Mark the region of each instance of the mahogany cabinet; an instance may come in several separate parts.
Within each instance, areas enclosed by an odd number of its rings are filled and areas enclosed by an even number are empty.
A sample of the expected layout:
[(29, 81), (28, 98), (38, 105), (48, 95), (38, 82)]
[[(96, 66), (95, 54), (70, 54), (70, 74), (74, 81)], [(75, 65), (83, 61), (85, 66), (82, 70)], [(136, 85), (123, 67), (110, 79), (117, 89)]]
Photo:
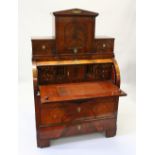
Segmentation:
[(65, 136), (70, 136), (82, 134), (86, 134), (96, 132), (105, 132), (106, 137), (110, 137), (115, 136), (117, 127), (117, 116), (119, 97), (127, 95), (120, 89), (120, 74), (118, 66), (114, 56), (114, 38), (107, 37), (99, 38), (95, 38), (95, 19), (98, 13), (79, 9), (73, 9), (69, 10), (59, 11), (53, 13), (55, 17), (55, 26), (56, 34), (55, 38), (32, 38), (32, 52), (33, 74), (34, 96), (35, 107), (37, 142), (37, 147), (46, 147), (50, 145), (50, 140), (53, 139)]

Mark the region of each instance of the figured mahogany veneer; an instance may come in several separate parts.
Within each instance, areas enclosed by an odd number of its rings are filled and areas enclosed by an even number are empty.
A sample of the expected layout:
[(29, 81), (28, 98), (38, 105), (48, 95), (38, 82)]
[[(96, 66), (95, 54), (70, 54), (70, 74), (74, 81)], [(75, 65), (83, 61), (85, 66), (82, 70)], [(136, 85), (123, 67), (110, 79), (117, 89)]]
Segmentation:
[[(40, 142), (46, 140), (46, 145), (49, 145), (49, 139), (53, 139), (61, 137), (77, 135), (82, 134), (88, 134), (94, 132), (99, 132), (106, 131), (106, 137), (114, 136), (116, 132), (116, 119), (114, 118), (107, 118), (109, 119), (104, 118), (106, 119), (102, 119), (94, 120), (96, 119), (89, 121), (84, 121), (80, 123), (75, 123), (65, 124), (54, 126), (44, 128), (40, 128), (39, 131), (39, 137), (40, 137), (38, 142), (40, 147), (44, 147), (43, 143)], [(112, 132), (111, 133), (111, 134), (108, 133)]]
[[(56, 31), (56, 48), (58, 53), (81, 53), (85, 53), (93, 49), (93, 43), (95, 28), (95, 17), (99, 14), (92, 12), (90, 12), (85, 10), (81, 10), (75, 9), (74, 10), (70, 9), (72, 10), (58, 12), (54, 12), (54, 16), (56, 17), (55, 23)], [(73, 50), (76, 49), (75, 51)]]
[(104, 82), (85, 82), (65, 84), (46, 85), (40, 86), (39, 89), (40, 89), (41, 103), (54, 102), (58, 102), (74, 100), (78, 100), (94, 98), (109, 97), (118, 96), (122, 96), (126, 94), (122, 91), (110, 81), (106, 81)]
[(117, 127), (117, 114), (119, 97), (127, 95), (120, 89), (120, 73), (118, 65), (114, 57), (114, 38), (103, 37), (101, 38), (95, 38), (95, 19), (99, 13), (78, 9), (71, 9), (62, 11), (54, 12), (55, 20), (55, 26), (56, 34), (55, 38), (32, 38), (32, 52), (33, 74), (34, 97), (35, 107), (37, 142), (37, 147), (46, 147), (50, 145), (50, 140), (57, 138), (82, 134), (86, 134), (96, 132), (105, 132), (106, 137), (110, 137), (115, 136)]
[(43, 107), (41, 110), (41, 126), (46, 126), (59, 125), (64, 123), (73, 122), (79, 122), (87, 120), (102, 118), (110, 118), (113, 116), (114, 118), (116, 114), (115, 105), (117, 102), (117, 98), (115, 97), (111, 98), (93, 99), (84, 100), (80, 101), (73, 101), (60, 103), (51, 103), (41, 107)]
[(47, 38), (40, 38), (42, 39), (36, 38), (32, 38), (32, 42), (33, 56), (32, 55), (33, 60), (63, 60), (83, 59), (89, 59), (87, 58), (94, 60), (92, 59), (110, 58), (114, 57), (113, 48), (114, 50), (114, 38), (103, 37), (101, 40), (101, 38), (97, 38), (93, 39), (92, 48), (92, 49), (86, 52), (84, 52), (86, 51), (81, 49), (79, 50), (81, 51), (76, 54), (74, 53), (73, 48), (70, 48), (69, 52), (66, 50), (63, 51), (65, 52), (60, 52), (58, 55), (58, 51), (56, 49), (56, 40), (49, 37)]

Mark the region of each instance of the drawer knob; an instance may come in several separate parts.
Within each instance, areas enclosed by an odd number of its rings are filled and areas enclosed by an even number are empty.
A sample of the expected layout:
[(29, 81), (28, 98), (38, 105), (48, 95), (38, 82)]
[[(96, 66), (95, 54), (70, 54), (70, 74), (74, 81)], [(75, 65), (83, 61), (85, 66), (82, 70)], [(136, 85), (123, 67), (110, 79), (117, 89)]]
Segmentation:
[(105, 42), (103, 45), (103, 48), (107, 47), (106, 46)]
[(81, 107), (78, 107), (77, 109), (77, 113), (78, 111), (80, 114), (81, 110)]
[(77, 128), (79, 130), (81, 130), (81, 125), (78, 125)]
[(73, 48), (74, 55), (75, 54), (79, 51), (78, 50), (77, 48)]
[(46, 46), (44, 45), (42, 45), (42, 49), (45, 50), (46, 48)]
[(67, 75), (69, 78), (70, 73), (68, 70)]

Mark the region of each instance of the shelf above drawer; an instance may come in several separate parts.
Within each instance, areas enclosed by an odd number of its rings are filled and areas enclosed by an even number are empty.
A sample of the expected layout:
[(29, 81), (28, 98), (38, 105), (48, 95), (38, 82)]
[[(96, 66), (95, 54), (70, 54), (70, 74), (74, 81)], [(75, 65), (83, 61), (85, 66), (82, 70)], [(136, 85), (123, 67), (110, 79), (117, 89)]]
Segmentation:
[(41, 103), (57, 102), (70, 101), (75, 100), (88, 99), (106, 97), (121, 96), (125, 96), (126, 94), (110, 81), (100, 81), (96, 82), (85, 82), (75, 83), (61, 84), (43, 85), (40, 86)]

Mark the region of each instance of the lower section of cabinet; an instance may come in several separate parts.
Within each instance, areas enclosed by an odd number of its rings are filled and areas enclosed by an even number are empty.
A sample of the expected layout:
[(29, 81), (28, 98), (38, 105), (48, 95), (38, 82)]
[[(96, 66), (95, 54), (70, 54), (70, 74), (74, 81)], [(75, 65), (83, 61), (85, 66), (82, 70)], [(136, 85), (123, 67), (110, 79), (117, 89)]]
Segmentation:
[(93, 120), (89, 121), (85, 121), (81, 123), (67, 124), (56, 126), (42, 127), (41, 126), (37, 132), (37, 143), (38, 147), (48, 147), (50, 144), (50, 140), (62, 137), (77, 135), (83, 134), (87, 134), (95, 132), (105, 132), (105, 136), (107, 137), (111, 137), (115, 136), (116, 132), (116, 118), (105, 118), (107, 119)]

